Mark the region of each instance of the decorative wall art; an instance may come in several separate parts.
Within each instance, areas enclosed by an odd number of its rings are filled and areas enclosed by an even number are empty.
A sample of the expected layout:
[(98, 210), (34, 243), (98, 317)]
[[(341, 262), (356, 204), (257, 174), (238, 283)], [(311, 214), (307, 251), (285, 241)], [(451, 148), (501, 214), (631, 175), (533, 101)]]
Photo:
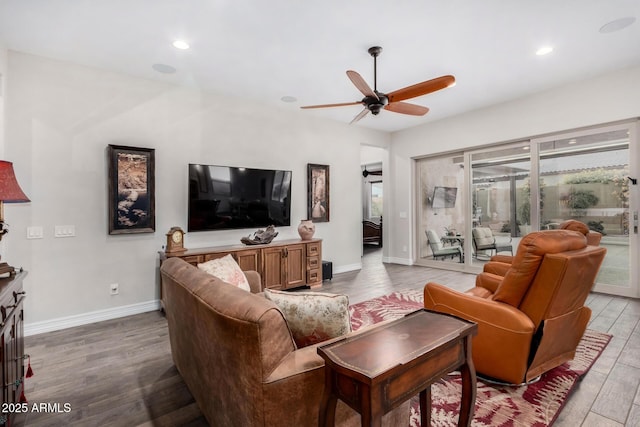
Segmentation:
[(155, 231), (155, 175), (154, 171), (155, 163), (155, 149), (131, 147), (115, 145), (108, 145), (109, 186), (108, 191), (109, 227), (109, 234), (151, 233)]
[(329, 165), (308, 164), (308, 218), (315, 222), (329, 222), (330, 218), (330, 199), (329, 201), (330, 188)]

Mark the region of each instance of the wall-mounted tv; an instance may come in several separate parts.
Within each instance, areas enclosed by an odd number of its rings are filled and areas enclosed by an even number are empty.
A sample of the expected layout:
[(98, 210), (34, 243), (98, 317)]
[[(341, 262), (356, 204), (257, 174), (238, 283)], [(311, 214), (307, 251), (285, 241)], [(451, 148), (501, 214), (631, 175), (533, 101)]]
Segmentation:
[(200, 231), (265, 227), (270, 225), (279, 226), (290, 226), (291, 188), (292, 171), (195, 164), (189, 164), (188, 232)]
[(432, 200), (432, 208), (451, 208), (455, 207), (456, 198), (457, 194), (457, 187), (442, 187), (438, 186), (434, 188)]

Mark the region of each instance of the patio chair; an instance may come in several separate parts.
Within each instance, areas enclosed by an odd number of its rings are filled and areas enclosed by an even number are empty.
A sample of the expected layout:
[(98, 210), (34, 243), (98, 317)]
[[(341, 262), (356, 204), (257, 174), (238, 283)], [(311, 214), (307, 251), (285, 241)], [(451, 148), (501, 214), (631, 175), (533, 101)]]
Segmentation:
[(472, 230), (472, 239), (474, 250), (474, 257), (477, 259), (479, 251), (488, 251), (497, 253), (501, 252), (508, 251), (513, 255), (513, 250), (510, 238), (508, 242), (501, 243), (497, 241), (492, 231), (489, 227), (477, 227)]
[(463, 251), (461, 246), (457, 245), (446, 247), (443, 245), (441, 240), (437, 233), (433, 230), (430, 229), (425, 231), (428, 241), (431, 250), (433, 255), (433, 259), (444, 259), (448, 257), (454, 258), (457, 257), (459, 258), (459, 262), (463, 262)]

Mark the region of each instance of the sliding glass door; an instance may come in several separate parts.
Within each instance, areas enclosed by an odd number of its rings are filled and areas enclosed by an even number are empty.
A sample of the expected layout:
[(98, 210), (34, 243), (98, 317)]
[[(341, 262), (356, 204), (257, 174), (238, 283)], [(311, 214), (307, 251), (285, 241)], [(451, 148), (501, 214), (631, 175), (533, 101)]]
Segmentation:
[(470, 153), (472, 202), (470, 211), (472, 228), (468, 232), (471, 236), (472, 263), (481, 267), (492, 255), (498, 253), (509, 255), (515, 252), (520, 237), (530, 231), (530, 177), (531, 165), (528, 141), (489, 150), (484, 150)]
[(595, 291), (640, 298), (640, 287), (637, 267), (640, 263), (638, 232), (638, 187), (637, 183), (640, 158), (638, 150), (638, 121), (530, 139), (482, 149), (416, 160), (417, 199), (416, 264), (478, 272), (492, 255), (515, 253), (523, 236), (532, 231), (557, 229), (564, 220), (574, 219), (585, 223), (589, 228), (602, 234), (601, 246), (607, 247), (607, 254), (597, 279)]
[(637, 295), (637, 269), (630, 268), (637, 256), (637, 230), (633, 231), (632, 206), (637, 204), (631, 186), (631, 155), (630, 136), (633, 128), (627, 124), (614, 127), (536, 140), (539, 157), (538, 171), (541, 206), (539, 213), (539, 225), (541, 229), (555, 229), (564, 220), (575, 219), (588, 225), (591, 230), (600, 232), (603, 236), (600, 245), (607, 248), (607, 254), (596, 281), (596, 290), (628, 296)]
[(417, 220), (417, 264), (452, 269), (457, 269), (462, 266), (464, 258), (465, 203), (466, 195), (463, 156), (454, 154), (437, 157), (416, 160), (416, 175), (418, 183), (417, 200), (418, 211)]

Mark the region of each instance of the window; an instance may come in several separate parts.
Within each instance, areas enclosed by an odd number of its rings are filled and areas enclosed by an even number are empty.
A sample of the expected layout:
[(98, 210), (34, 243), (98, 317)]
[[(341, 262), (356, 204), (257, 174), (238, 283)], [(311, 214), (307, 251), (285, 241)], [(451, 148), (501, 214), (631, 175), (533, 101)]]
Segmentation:
[(375, 182), (370, 182), (370, 189), (369, 212), (369, 218), (378, 218), (382, 216), (383, 210), (383, 181), (377, 181)]

